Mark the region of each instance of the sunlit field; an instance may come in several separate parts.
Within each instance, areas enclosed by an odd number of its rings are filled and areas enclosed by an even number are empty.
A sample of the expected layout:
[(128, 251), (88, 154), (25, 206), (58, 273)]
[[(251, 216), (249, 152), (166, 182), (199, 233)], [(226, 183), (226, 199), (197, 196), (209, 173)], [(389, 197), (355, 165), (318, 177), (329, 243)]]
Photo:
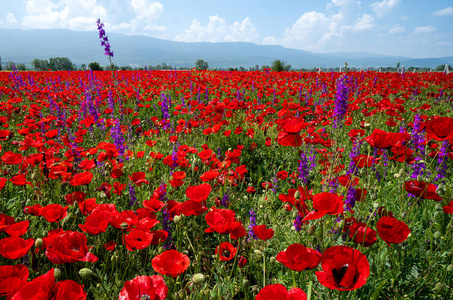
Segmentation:
[(0, 299), (405, 299), (453, 299), (452, 183), (453, 151), (452, 75), (443, 73), (319, 72), (296, 72), (166, 71), (144, 70), (140, 71), (0, 72), (0, 270)]

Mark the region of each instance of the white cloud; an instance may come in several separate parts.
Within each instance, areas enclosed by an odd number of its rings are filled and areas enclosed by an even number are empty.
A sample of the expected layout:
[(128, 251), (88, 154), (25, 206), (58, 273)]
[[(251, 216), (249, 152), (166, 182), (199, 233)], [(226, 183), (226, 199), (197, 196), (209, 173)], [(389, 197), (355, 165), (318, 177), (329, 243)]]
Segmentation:
[(24, 28), (64, 28), (74, 30), (91, 30), (95, 29), (95, 23), (98, 17), (102, 19), (108, 16), (103, 6), (97, 4), (97, 0), (81, 0), (77, 1), (71, 0), (62, 0), (56, 3), (49, 0), (27, 0), (25, 8), (26, 16), (23, 17), (21, 24)]
[[(133, 33), (145, 33), (149, 31), (159, 31), (161, 32), (167, 29), (165, 26), (159, 26), (155, 25), (155, 21), (160, 17), (164, 10), (162, 3), (148, 0), (131, 0), (130, 4), (134, 11), (136, 16), (133, 20), (130, 21), (130, 26)], [(143, 28), (145, 32), (141, 29)]]
[(366, 14), (364, 14), (361, 18), (357, 19), (352, 29), (354, 32), (372, 29), (374, 26), (375, 20), (373, 16)]
[(399, 4), (401, 0), (383, 0), (380, 2), (375, 2), (370, 5), (370, 6), (373, 10), (378, 18), (380, 18), (390, 13), (392, 10), (394, 8)]
[(395, 24), (395, 25), (391, 27), (388, 31), (389, 34), (396, 34), (401, 33), (405, 31), (405, 28), (399, 24)]
[(416, 27), (413, 33), (416, 34), (422, 34), (432, 32), (436, 30), (436, 27), (432, 26), (419, 26), (421, 27)]
[(279, 42), (275, 37), (271, 36), (265, 36), (267, 37), (263, 38), (262, 43), (264, 45), (278, 45), (279, 43)]
[(351, 43), (355, 43), (359, 40), (359, 36), (366, 35), (365, 31), (372, 30), (375, 26), (375, 20), (373, 16), (368, 14), (358, 14), (360, 6), (360, 1), (352, 0), (334, 0), (326, 6), (326, 13), (313, 11), (304, 13), (291, 27), (286, 28), (282, 42), (283, 46), (317, 52), (326, 52), (351, 50)]
[(256, 29), (249, 18), (245, 18), (241, 23), (235, 21), (233, 25), (227, 26), (225, 20), (217, 15), (209, 16), (209, 22), (205, 28), (198, 20), (194, 19), (189, 29), (185, 30), (185, 32), (176, 36), (174, 40), (178, 41), (193, 42), (202, 42), (245, 41), (251, 42), (257, 39), (258, 35)]
[(447, 8), (436, 11), (432, 13), (432, 16), (444, 16), (453, 15), (453, 7), (447, 7)]
[(6, 21), (9, 24), (15, 24), (19, 23), (15, 16), (11, 13), (7, 12), (9, 13), (5, 13), (7, 14)]

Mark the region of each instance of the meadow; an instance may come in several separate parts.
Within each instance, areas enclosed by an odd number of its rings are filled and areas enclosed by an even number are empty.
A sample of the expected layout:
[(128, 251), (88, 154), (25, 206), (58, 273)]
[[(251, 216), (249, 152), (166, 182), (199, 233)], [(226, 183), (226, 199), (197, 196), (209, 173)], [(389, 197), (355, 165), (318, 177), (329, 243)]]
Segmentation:
[(158, 71), (120, 71), (0, 72), (0, 299), (337, 299), (453, 299), (452, 183), (453, 157), (453, 75), (443, 73), (384, 73), (372, 71), (321, 72)]

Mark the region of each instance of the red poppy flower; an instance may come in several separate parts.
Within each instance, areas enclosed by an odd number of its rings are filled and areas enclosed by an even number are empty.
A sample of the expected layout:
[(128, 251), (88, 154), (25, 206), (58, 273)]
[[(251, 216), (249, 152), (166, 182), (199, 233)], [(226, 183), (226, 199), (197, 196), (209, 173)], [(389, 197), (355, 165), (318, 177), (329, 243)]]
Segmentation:
[(158, 275), (152, 276), (138, 276), (131, 280), (125, 282), (124, 286), (119, 295), (118, 300), (126, 300), (147, 299), (162, 300), (166, 299), (169, 290), (162, 276)]
[(155, 197), (151, 196), (149, 200), (144, 200), (143, 202), (143, 206), (150, 209), (151, 211), (156, 212), (160, 211), (165, 205), (166, 204), (161, 201), (160, 201)]
[(205, 218), (207, 223), (210, 227), (205, 230), (206, 233), (216, 232), (222, 234), (230, 234), (231, 239), (237, 239), (245, 235), (246, 232), (241, 223), (236, 220), (234, 211), (227, 209), (213, 209), (206, 214)]
[(362, 154), (363, 155), (359, 155), (353, 158), (353, 161), (354, 163), (358, 168), (371, 167), (375, 159), (373, 156), (370, 156)]
[(107, 251), (113, 251), (115, 248), (117, 244), (116, 242), (112, 241), (106, 243), (104, 243), (103, 246), (106, 250)]
[(6, 164), (19, 164), (22, 160), (23, 158), (21, 154), (19, 153), (14, 153), (11, 151), (9, 151), (4, 154), (3, 155), (1, 159)]
[(216, 255), (219, 254), (219, 259), (222, 261), (228, 261), (234, 258), (236, 254), (237, 250), (231, 243), (227, 242), (223, 242), (216, 248), (215, 253)]
[(137, 186), (141, 186), (142, 183), (149, 184), (149, 180), (148, 182), (145, 178), (146, 176), (144, 172), (136, 172), (132, 174), (132, 176), (129, 175), (130, 180), (134, 182)]
[(375, 243), (377, 239), (376, 236), (376, 231), (368, 227), (365, 223), (361, 222), (355, 222), (354, 224), (349, 227), (349, 235), (351, 239), (354, 239), (354, 242), (362, 244), (366, 247), (368, 247)]
[(117, 168), (114, 168), (111, 173), (111, 177), (115, 179), (116, 179), (122, 176), (124, 173), (121, 169)]
[(151, 244), (152, 240), (153, 237), (151, 233), (137, 229), (133, 229), (131, 232), (123, 237), (123, 242), (126, 246), (126, 248), (130, 251), (140, 250), (145, 248), (149, 246)]
[(139, 221), (138, 215), (133, 211), (131, 210), (127, 210), (129, 211), (115, 212), (110, 214), (109, 223), (111, 225), (115, 228), (118, 229), (123, 229), (124, 224), (127, 224), (127, 229), (131, 229), (132, 226), (136, 226)]
[(68, 205), (70, 205), (74, 204), (74, 202), (80, 203), (83, 202), (86, 196), (87, 195), (83, 192), (79, 191), (76, 191), (72, 193), (65, 196), (65, 200)]
[(288, 172), (283, 170), (283, 171), (278, 172), (277, 174), (277, 178), (283, 180), (287, 179), (288, 175)]
[(443, 206), (443, 211), (444, 213), (453, 214), (453, 200), (452, 202), (451, 200), (447, 206)]
[(66, 217), (67, 213), (68, 206), (64, 207), (63, 207), (59, 204), (51, 204), (46, 206), (41, 209), (41, 215), (49, 222), (56, 222)]
[(22, 257), (30, 250), (34, 243), (33, 239), (24, 240), (23, 238), (19, 237), (8, 237), (0, 240), (0, 255), (8, 259), (18, 259)]
[(53, 300), (64, 300), (68, 299), (75, 300), (85, 300), (88, 294), (84, 291), (82, 286), (76, 282), (72, 280), (62, 280), (64, 281), (60, 281), (53, 286), (54, 293), (52, 299)]
[(186, 195), (189, 199), (193, 201), (200, 202), (206, 201), (212, 189), (210, 184), (206, 183), (196, 186), (192, 186), (186, 189)]
[(87, 171), (92, 169), (96, 167), (96, 164), (94, 163), (94, 159), (90, 160), (86, 158), (86, 159), (81, 162), (80, 163), (78, 166), (81, 170), (83, 170)]
[(239, 268), (243, 268), (247, 263), (248, 261), (246, 257), (245, 259), (245, 257), (241, 255), (238, 260), (238, 264)]
[(29, 221), (24, 221), (16, 223), (15, 223), (6, 228), (5, 231), (10, 237), (18, 237), (23, 235), (27, 232), (29, 225)]
[(266, 227), (268, 226), (264, 225), (258, 225), (252, 227), (253, 232), (258, 238), (262, 240), (266, 240), (271, 239), (274, 235), (274, 230), (271, 228), (267, 229)]
[(20, 289), (26, 283), (29, 276), (29, 271), (27, 267), (21, 264), (19, 264), (12, 266), (8, 265), (4, 266), (0, 266), (0, 297), (5, 296), (9, 299), (12, 295)]
[(94, 175), (89, 171), (84, 172), (80, 173), (79, 173), (73, 176), (74, 177), (70, 180), (70, 184), (73, 186), (87, 185), (88, 184), (91, 182)]
[(366, 141), (373, 147), (382, 149), (383, 148), (390, 148), (403, 143), (404, 142), (409, 140), (411, 136), (407, 133), (397, 133), (387, 132), (377, 128), (375, 128), (371, 135), (365, 138), (365, 142)]
[(408, 237), (411, 231), (407, 225), (403, 222), (399, 221), (392, 217), (381, 217), (376, 225), (379, 236), (390, 246), (390, 244), (396, 244), (404, 242)]
[(343, 212), (343, 202), (342, 198), (336, 194), (331, 193), (327, 192), (324, 192), (313, 195), (313, 207), (316, 211), (311, 211), (303, 220), (303, 221), (319, 219), (320, 218), (327, 214), (331, 215), (335, 215), (339, 214)]
[(431, 120), (425, 123), (427, 135), (428, 137), (438, 141), (450, 140), (453, 139), (453, 118), (445, 117), (436, 117)]
[(118, 194), (116, 195), (121, 196), (122, 193), (121, 192), (125, 189), (126, 185), (127, 184), (122, 184), (118, 182), (114, 182), (113, 186), (114, 190), (113, 193)]
[(0, 178), (0, 191), (5, 187), (7, 180), (8, 182), (7, 178), (1, 177)]
[(268, 285), (262, 288), (255, 298), (255, 300), (306, 300), (307, 296), (305, 292), (300, 288), (294, 287), (288, 291), (287, 291), (286, 287), (281, 284), (275, 284), (271, 285)]
[(171, 215), (179, 215), (183, 214), (185, 216), (191, 216), (193, 215), (198, 216), (202, 214), (208, 210), (209, 209), (200, 202), (196, 202), (191, 200), (188, 200), (184, 202), (176, 206), (175, 206), (169, 211)]
[(100, 211), (98, 212), (87, 216), (84, 224), (80, 224), (78, 225), (81, 230), (91, 235), (96, 235), (102, 232), (106, 232), (109, 222), (110, 213), (109, 213), (105, 211)]
[(32, 184), (26, 180), (26, 178), (25, 174), (20, 174), (15, 176), (9, 179), (14, 185), (19, 186), (23, 186), (27, 184), (30, 185)]
[(83, 233), (71, 231), (65, 231), (59, 235), (47, 245), (45, 254), (50, 261), (55, 264), (70, 263), (74, 263), (78, 261), (90, 262), (94, 262), (99, 259), (93, 254), (88, 252), (87, 239)]
[(36, 204), (32, 206), (26, 206), (24, 209), (24, 213), (26, 214), (30, 214), (35, 216), (39, 216), (41, 214), (41, 210), (42, 208), (40, 204)]
[(2, 232), (11, 225), (15, 223), (15, 222), (14, 218), (5, 214), (0, 213), (0, 233)]
[(54, 275), (54, 269), (50, 269), (47, 273), (40, 276), (29, 282), (25, 283), (13, 296), (11, 300), (36, 299), (51, 299), (54, 293), (55, 278)]
[(321, 258), (321, 266), (323, 270), (315, 272), (316, 275), (319, 281), (323, 286), (340, 291), (349, 291), (357, 289), (361, 287), (365, 284), (370, 273), (370, 267), (366, 256), (359, 251), (347, 246), (333, 246), (324, 252)]
[(190, 260), (188, 256), (179, 252), (175, 250), (168, 250), (156, 256), (152, 260), (152, 266), (155, 271), (160, 274), (165, 275), (171, 276), (175, 278), (181, 274), (186, 271), (190, 264)]
[(249, 194), (251, 194), (257, 191), (255, 189), (253, 186), (249, 186), (246, 190)]
[(416, 180), (406, 181), (404, 187), (406, 191), (414, 195), (423, 199), (433, 199), (431, 200), (441, 201), (442, 199), (437, 193), (436, 191), (437, 187), (433, 184), (430, 183), (420, 182)]
[(321, 254), (317, 251), (297, 243), (291, 245), (284, 251), (279, 252), (276, 257), (277, 262), (278, 261), (288, 268), (292, 270), (297, 271), (309, 270), (317, 267), (319, 263), (321, 258)]

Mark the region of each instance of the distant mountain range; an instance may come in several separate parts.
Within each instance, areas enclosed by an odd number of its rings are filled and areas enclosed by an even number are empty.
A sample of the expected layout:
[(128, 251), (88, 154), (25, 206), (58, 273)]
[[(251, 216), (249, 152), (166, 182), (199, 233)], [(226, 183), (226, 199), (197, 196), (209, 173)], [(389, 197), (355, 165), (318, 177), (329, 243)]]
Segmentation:
[[(165, 63), (174, 67), (194, 67), (196, 59), (202, 59), (208, 62), (210, 68), (249, 67), (269, 65), (276, 59), (281, 59), (295, 68), (334, 67), (342, 67), (346, 61), (349, 66), (358, 68), (377, 67), (394, 67), (399, 63), (407, 67), (412, 66), (417, 68), (424, 67), (434, 68), (439, 65), (449, 64), (453, 66), (453, 57), (427, 58), (413, 58), (379, 55), (368, 53), (315, 53), (273, 45), (260, 45), (244, 42), (229, 42), (213, 43), (203, 42), (191, 43), (171, 41), (144, 36), (109, 33), (108, 37), (114, 54), (113, 62), (119, 66), (131, 66), (135, 67)], [(53, 57), (67, 57), (78, 66), (96, 61), (102, 65), (107, 65), (107, 59), (101, 46), (97, 32), (85, 32), (60, 29), (42, 29), (30, 30), (0, 29), (0, 56), (4, 65), (9, 61), (28, 64), (35, 58), (46, 59)]]

